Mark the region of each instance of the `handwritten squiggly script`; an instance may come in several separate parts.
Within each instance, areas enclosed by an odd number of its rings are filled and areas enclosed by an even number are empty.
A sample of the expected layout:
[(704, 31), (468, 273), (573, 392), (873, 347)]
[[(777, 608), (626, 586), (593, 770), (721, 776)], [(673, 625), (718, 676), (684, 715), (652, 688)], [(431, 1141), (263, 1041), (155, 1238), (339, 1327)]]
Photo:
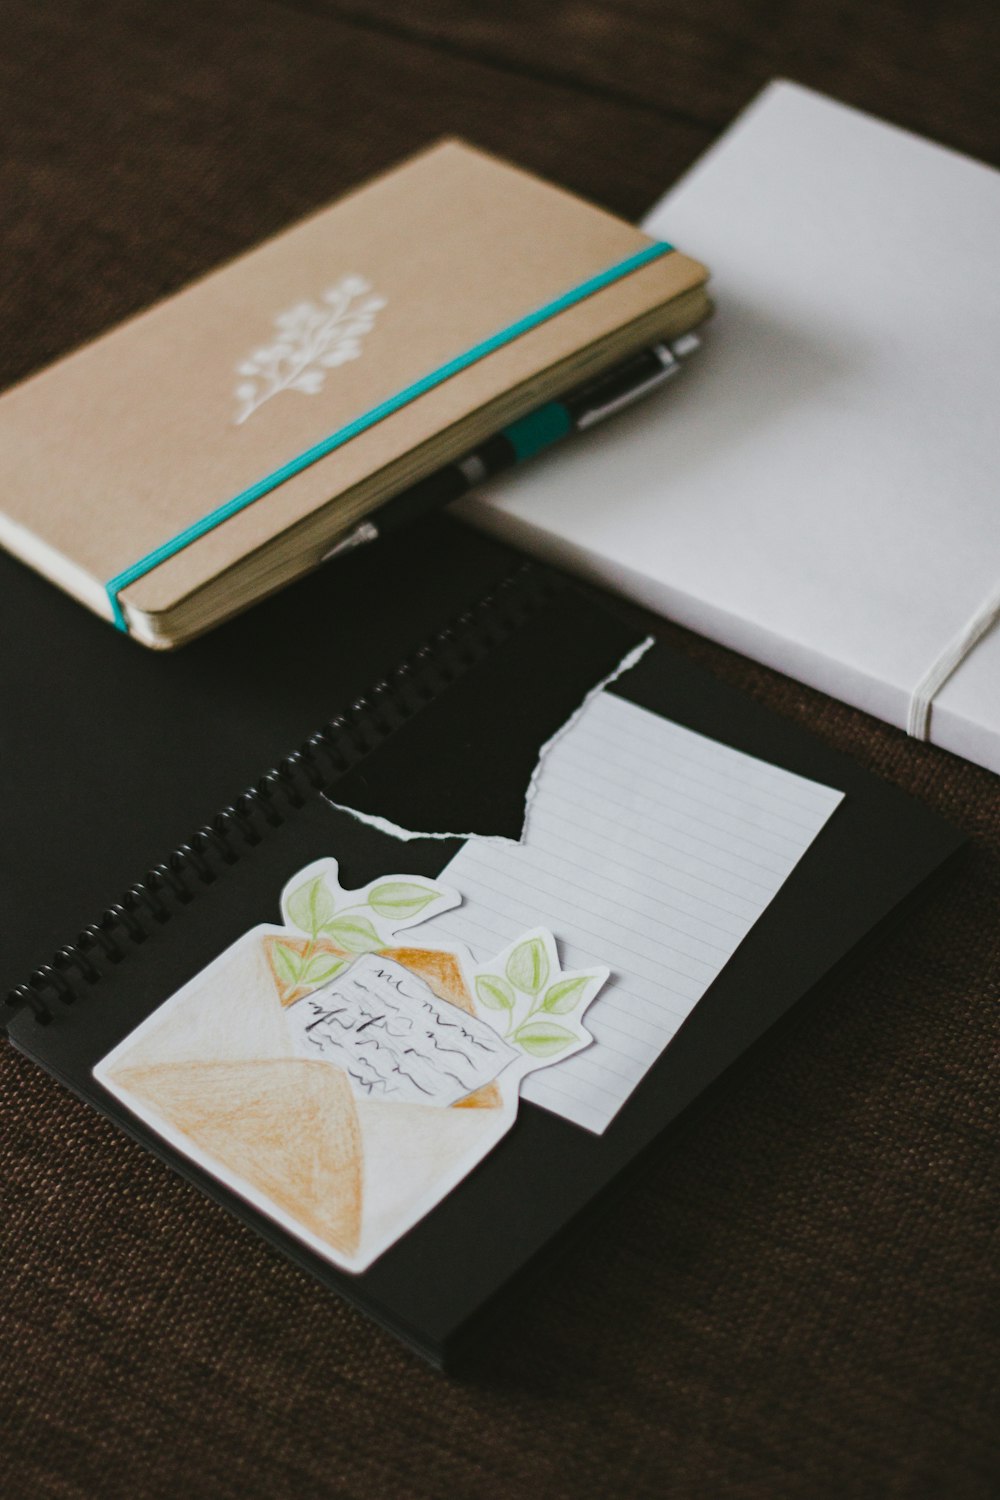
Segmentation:
[(326, 1058), (344, 1068), (358, 1094), (369, 1098), (447, 1106), (492, 1081), (517, 1054), (489, 1026), (447, 1001), (440, 1000), (422, 980), (395, 961), (373, 955), (363, 955), (346, 972), (292, 1006), (287, 1013), (301, 1056)]

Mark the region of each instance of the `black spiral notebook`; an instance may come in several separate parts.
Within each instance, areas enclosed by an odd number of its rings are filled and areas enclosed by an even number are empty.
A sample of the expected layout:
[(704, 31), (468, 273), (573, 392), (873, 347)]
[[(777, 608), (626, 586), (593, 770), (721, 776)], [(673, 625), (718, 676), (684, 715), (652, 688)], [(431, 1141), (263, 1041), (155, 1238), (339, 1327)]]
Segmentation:
[[(176, 655), (145, 654), (8, 558), (0, 558), (0, 606), (5, 618), (3, 864), (5, 925), (2, 978), (10, 987), (7, 1032), (15, 1045), (309, 1271), (440, 1365), (471, 1356), (510, 1289), (551, 1254), (666, 1130), (938, 871), (962, 844), (955, 831), (893, 789), (658, 644), (600, 695), (638, 733), (652, 725), (693, 736), (845, 795), (734, 944), (659, 1054), (655, 1047), (600, 1119), (522, 1097), (514, 1122), (470, 1171), (360, 1272), (347, 1271), (96, 1081), (93, 1069), (257, 924), (277, 923), (282, 888), (318, 861), (336, 859), (344, 888), (375, 890), (390, 872), (432, 884), (460, 867), (467, 832), (519, 838), (527, 793), (544, 747), (641, 639), (605, 602), (444, 517), (302, 583)], [(458, 831), (454, 837), (399, 838), (346, 807), (422, 834)], [(304, 936), (291, 962), (316, 963)], [(568, 990), (549, 984), (555, 1014)], [(298, 981), (273, 969), (279, 991)], [(570, 816), (584, 826), (586, 801)]]

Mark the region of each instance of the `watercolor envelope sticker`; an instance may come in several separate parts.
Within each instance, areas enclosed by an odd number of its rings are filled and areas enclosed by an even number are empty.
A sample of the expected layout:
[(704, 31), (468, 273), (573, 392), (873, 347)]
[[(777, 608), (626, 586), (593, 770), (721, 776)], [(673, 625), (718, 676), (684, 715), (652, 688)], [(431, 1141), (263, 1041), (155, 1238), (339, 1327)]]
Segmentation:
[(396, 933), (458, 903), (457, 894), (428, 880), (391, 876), (353, 893), (339, 887), (336, 860), (324, 860), (299, 873), (283, 894), (284, 926), (254, 927), (149, 1017), (94, 1069), (97, 1080), (171, 1145), (325, 1258), (347, 1271), (362, 1271), (457, 1185), (515, 1123), (520, 1082), (527, 1072), (575, 1052), (590, 1041), (578, 1018), (607, 976), (604, 970), (576, 974), (560, 971), (554, 940), (543, 930), (523, 935), (483, 969), (463, 950), (404, 945)]

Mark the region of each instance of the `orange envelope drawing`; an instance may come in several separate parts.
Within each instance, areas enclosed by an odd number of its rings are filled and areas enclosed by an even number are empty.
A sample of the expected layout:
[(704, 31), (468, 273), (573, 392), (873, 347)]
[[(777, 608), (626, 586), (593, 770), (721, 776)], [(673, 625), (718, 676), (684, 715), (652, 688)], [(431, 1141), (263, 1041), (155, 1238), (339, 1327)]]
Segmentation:
[(401, 944), (397, 933), (459, 903), (459, 894), (428, 880), (390, 875), (354, 893), (340, 888), (336, 861), (329, 858), (300, 871), (282, 894), (284, 926), (261, 925), (248, 932), (133, 1031), (94, 1071), (99, 1082), (169, 1143), (321, 1255), (347, 1271), (362, 1271), (457, 1185), (515, 1123), (521, 1079), (590, 1043), (579, 1018), (607, 977), (607, 970), (561, 971), (554, 939), (542, 929), (522, 935), (487, 965), (478, 965), (466, 950)]

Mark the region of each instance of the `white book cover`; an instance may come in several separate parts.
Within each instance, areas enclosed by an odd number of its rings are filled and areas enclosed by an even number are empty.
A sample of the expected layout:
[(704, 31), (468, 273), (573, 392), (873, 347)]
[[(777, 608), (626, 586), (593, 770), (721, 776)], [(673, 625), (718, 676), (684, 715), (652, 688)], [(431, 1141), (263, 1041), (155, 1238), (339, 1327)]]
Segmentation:
[[(789, 82), (772, 83), (644, 221), (646, 230), (689, 247), (710, 266), (718, 312), (705, 332), (704, 348), (662, 396), (504, 477), (460, 503), (467, 518), (902, 728), (906, 727), (915, 691), (969, 623), (996, 602), (1000, 581), (1000, 369), (1000, 173)], [(932, 741), (1000, 772), (1000, 625), (991, 626), (935, 695), (927, 729)]]

